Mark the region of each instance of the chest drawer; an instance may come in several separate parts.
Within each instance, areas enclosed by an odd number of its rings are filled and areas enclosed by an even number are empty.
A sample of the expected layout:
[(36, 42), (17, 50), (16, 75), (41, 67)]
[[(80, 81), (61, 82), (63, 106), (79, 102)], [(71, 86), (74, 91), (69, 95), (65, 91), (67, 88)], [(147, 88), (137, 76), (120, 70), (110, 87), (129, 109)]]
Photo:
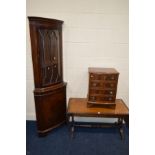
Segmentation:
[(106, 75), (104, 76), (105, 78), (104, 77), (105, 81), (117, 81), (118, 79), (118, 75), (116, 74), (109, 74), (111, 75)]
[(107, 95), (111, 95), (111, 96), (116, 94), (116, 91), (114, 90), (106, 90), (102, 89), (104, 90), (98, 89), (90, 89), (89, 92), (90, 96), (92, 94)]
[(110, 97), (106, 96), (89, 96), (89, 102), (92, 102), (90, 103), (94, 102), (95, 104), (95, 102), (101, 104), (107, 103), (111, 103), (115, 102), (115, 97), (114, 96)]
[(104, 83), (103, 82), (92, 80), (94, 81), (90, 81), (90, 85), (89, 83), (90, 88), (103, 87), (104, 87)]
[(89, 79), (92, 80), (104, 80), (104, 75), (100, 74), (96, 74), (93, 73), (89, 74)]
[(89, 88), (95, 88), (93, 89), (97, 88), (100, 89), (101, 88), (108, 89), (112, 90), (110, 89), (116, 89), (117, 85), (117, 82), (113, 82), (101, 81), (99, 81), (93, 80), (89, 82)]
[(89, 76), (90, 81), (91, 80), (95, 80), (108, 81), (114, 81), (118, 80), (118, 74), (100, 74), (90, 73)]
[(105, 89), (117, 89), (117, 82), (105, 82), (103, 85)]

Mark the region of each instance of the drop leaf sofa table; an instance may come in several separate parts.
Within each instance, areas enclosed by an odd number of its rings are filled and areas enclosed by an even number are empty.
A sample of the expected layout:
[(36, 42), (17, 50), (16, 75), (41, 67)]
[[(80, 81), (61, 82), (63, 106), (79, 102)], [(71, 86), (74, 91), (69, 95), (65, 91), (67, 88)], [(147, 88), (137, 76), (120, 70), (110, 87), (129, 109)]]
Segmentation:
[[(104, 127), (115, 126), (119, 127), (119, 129), (122, 141), (124, 138), (123, 120), (126, 124), (128, 124), (129, 118), (129, 112), (128, 108), (125, 104), (122, 99), (116, 99), (116, 103), (115, 107), (104, 107), (99, 106), (91, 107), (91, 108), (87, 106), (87, 99), (85, 98), (70, 98), (69, 100), (67, 113), (67, 117), (69, 128), (71, 132), (71, 136), (73, 139), (74, 133), (74, 131), (76, 126), (85, 127)], [(113, 124), (114, 125), (105, 123), (99, 124), (97, 126), (96, 122), (95, 124), (91, 123), (87, 124), (88, 125), (82, 123), (80, 124), (76, 122), (75, 123), (74, 117), (95, 117), (114, 118), (118, 118), (118, 122), (117, 122)]]

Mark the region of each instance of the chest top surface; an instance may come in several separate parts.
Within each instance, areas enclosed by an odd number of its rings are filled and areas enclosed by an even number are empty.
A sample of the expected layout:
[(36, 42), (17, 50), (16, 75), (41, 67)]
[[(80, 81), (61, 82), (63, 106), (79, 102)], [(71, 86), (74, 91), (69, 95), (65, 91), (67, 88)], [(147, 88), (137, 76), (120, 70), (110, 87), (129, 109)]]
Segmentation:
[(88, 69), (89, 73), (103, 74), (119, 74), (119, 73), (116, 69), (112, 68), (103, 68), (93, 67), (89, 67)]

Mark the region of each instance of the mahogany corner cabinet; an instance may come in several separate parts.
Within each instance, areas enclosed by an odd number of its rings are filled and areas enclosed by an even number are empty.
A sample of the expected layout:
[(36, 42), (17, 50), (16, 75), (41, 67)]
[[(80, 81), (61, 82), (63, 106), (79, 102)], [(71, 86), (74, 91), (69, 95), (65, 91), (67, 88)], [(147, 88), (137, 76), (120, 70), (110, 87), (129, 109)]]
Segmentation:
[(33, 66), (34, 81), (35, 87), (34, 91), (35, 105), (37, 123), (38, 135), (41, 136), (47, 135), (48, 132), (57, 127), (66, 121), (66, 84), (63, 80), (63, 72), (62, 49), (62, 27), (63, 21), (59, 20), (39, 17), (28, 17), (30, 31), (31, 47)]

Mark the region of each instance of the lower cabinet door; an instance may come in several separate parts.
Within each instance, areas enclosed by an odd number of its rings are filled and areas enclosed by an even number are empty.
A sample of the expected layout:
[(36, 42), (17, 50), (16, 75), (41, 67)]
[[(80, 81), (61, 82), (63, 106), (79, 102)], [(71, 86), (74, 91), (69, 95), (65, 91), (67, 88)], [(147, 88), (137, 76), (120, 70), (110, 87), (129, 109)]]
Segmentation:
[(54, 128), (58, 126), (64, 122), (65, 122), (66, 118), (66, 86), (61, 87), (63, 88), (59, 88), (52, 91), (37, 95), (34, 94), (35, 98), (35, 102), (36, 114), (38, 131), (39, 135), (44, 134), (48, 132)]

